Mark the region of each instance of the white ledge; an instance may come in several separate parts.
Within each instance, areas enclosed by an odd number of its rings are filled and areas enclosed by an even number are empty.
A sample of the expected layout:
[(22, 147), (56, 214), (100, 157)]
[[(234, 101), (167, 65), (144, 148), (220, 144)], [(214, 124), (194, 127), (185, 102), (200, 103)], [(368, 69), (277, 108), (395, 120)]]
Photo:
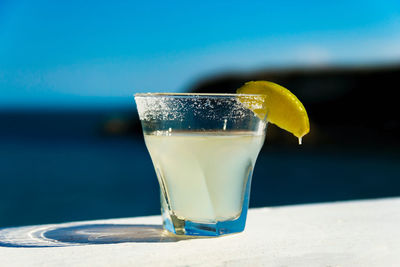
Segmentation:
[(163, 266), (232, 266), (380, 266), (400, 266), (400, 198), (376, 200), (343, 202), (254, 209), (249, 211), (246, 229), (243, 233), (215, 238), (190, 239), (180, 238), (165, 233), (160, 226), (160, 216), (78, 222), (53, 225), (45, 225), (0, 229), (0, 266), (146, 266), (150, 265)]

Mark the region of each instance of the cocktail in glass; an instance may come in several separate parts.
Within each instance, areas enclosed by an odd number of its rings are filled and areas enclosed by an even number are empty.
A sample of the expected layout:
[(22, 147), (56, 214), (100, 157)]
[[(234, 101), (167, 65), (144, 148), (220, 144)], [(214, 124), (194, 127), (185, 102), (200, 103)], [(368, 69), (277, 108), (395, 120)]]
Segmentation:
[(161, 204), (164, 228), (175, 234), (213, 236), (240, 232), (244, 230), (247, 213), (252, 174), (256, 159), (264, 141), (267, 122), (252, 112), (258, 107), (248, 107), (249, 103), (258, 105), (264, 101), (251, 101), (259, 95), (213, 94), (136, 94), (135, 98), (143, 130), (145, 142), (151, 157), (160, 186)]

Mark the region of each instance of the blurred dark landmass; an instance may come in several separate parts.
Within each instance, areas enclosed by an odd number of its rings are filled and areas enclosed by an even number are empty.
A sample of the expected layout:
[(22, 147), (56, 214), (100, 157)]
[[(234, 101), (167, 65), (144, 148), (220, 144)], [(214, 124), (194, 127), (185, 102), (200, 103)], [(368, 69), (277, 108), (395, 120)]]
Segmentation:
[[(399, 108), (397, 96), (400, 89), (398, 82), (400, 75), (400, 65), (375, 67), (371, 66), (357, 67), (294, 68), (289, 69), (258, 71), (250, 73), (231, 73), (214, 77), (210, 79), (199, 82), (189, 91), (203, 93), (216, 93), (220, 92), (233, 93), (247, 81), (258, 80), (266, 80), (275, 82), (291, 90), (303, 103), (308, 113), (310, 120), (310, 134), (304, 137), (305, 144), (310, 145), (364, 146), (377, 146), (400, 147), (400, 129)], [(274, 127), (270, 127), (266, 137), (270, 144), (283, 144), (294, 143), (297, 141), (291, 135)]]
[[(257, 80), (266, 80), (275, 82), (291, 90), (302, 102), (306, 108), (310, 119), (310, 133), (304, 137), (304, 143), (308, 146), (333, 146), (344, 147), (385, 148), (389, 149), (400, 148), (400, 121), (399, 116), (397, 94), (400, 89), (398, 82), (400, 75), (400, 64), (387, 66), (331, 67), (281, 69), (250, 72), (251, 73), (229, 73), (201, 80), (189, 88), (188, 92), (207, 93), (235, 93), (238, 88), (248, 81)], [(268, 128), (267, 139), (268, 144), (274, 146), (293, 146), (297, 141), (291, 134), (272, 125)], [(137, 119), (136, 124), (133, 128), (140, 134), (140, 127)]]

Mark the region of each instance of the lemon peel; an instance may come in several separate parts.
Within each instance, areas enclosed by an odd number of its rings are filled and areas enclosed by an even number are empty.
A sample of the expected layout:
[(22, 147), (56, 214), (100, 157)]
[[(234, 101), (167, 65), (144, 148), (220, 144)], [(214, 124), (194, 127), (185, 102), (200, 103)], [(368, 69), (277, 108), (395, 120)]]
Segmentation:
[[(239, 99), (245, 106), (253, 111), (260, 119), (265, 120), (295, 135), (299, 140), (300, 145), (302, 142), (302, 137), (308, 133), (310, 129), (309, 120), (306, 110), (303, 105), (296, 96), (287, 89), (275, 83), (267, 81), (249, 81), (237, 90), (237, 94), (240, 94)], [(245, 96), (247, 95), (261, 95), (259, 96)]]

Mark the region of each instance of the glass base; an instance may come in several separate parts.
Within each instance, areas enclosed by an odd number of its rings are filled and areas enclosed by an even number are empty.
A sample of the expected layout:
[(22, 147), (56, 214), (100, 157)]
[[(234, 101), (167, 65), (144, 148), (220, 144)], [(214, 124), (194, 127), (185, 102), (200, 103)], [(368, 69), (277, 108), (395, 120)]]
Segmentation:
[[(222, 235), (238, 233), (243, 231), (245, 227), (249, 203), (249, 199), (252, 176), (252, 166), (249, 165), (244, 191), (243, 190), (242, 208), (239, 216), (231, 220), (210, 222), (211, 223), (195, 222), (177, 217), (171, 209), (163, 189), (161, 192), (161, 211), (163, 219), (163, 224), (165, 229), (174, 234), (179, 235), (202, 236), (220, 236)], [(160, 183), (162, 190), (165, 186)]]
[(245, 226), (247, 211), (247, 207), (245, 211), (244, 209), (239, 217), (233, 220), (222, 221), (218, 221), (214, 223), (204, 223), (194, 222), (187, 220), (183, 220), (173, 215), (171, 216), (167, 213), (163, 211), (163, 224), (165, 229), (177, 235), (205, 236), (217, 236), (242, 232), (244, 230)]

